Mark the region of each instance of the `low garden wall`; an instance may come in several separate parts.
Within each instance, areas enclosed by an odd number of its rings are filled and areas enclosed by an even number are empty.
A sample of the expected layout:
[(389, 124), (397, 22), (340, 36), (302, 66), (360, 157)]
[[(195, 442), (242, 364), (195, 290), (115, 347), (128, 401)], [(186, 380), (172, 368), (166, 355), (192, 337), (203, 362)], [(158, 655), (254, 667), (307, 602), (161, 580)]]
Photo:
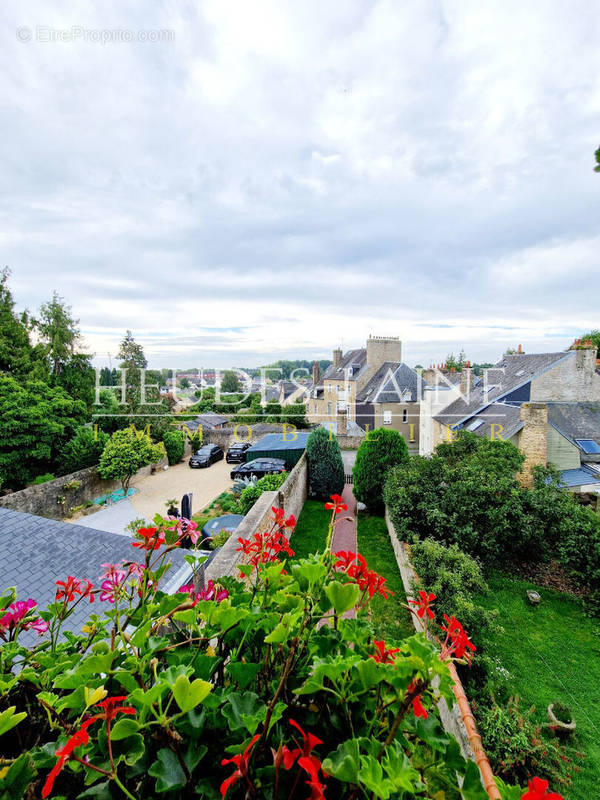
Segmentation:
[[(120, 482), (112, 479), (106, 480), (99, 476), (97, 466), (86, 468), (41, 484), (30, 486), (24, 489), (0, 497), (0, 506), (12, 510), (52, 519), (60, 520), (70, 517), (75, 509), (92, 501), (97, 497), (120, 488)], [(142, 478), (150, 474), (153, 468), (158, 469), (167, 463), (166, 457), (156, 465), (144, 467), (135, 474), (130, 482), (132, 486)]]
[(237, 574), (237, 566), (241, 559), (242, 554), (237, 552), (238, 544), (238, 538), (250, 538), (256, 533), (263, 533), (270, 529), (272, 524), (272, 507), (280, 507), (284, 509), (286, 516), (293, 514), (297, 519), (307, 497), (308, 485), (308, 471), (306, 453), (301, 458), (291, 471), (287, 479), (278, 490), (263, 493), (245, 517), (234, 533), (219, 550), (205, 570), (204, 575), (205, 580), (216, 580), (220, 577)]
[[(490, 764), (483, 748), (481, 739), (463, 687), (453, 663), (449, 664), (456, 702), (451, 710), (444, 699), (440, 698), (437, 703), (441, 721), (446, 731), (454, 736), (459, 744), (463, 757), (476, 761), (480, 771), (483, 784), (491, 800), (500, 800), (500, 795), (495, 783)], [(402, 580), (407, 600), (412, 600), (413, 585), (416, 575), (410, 559), (407, 545), (400, 540), (386, 506), (385, 517), (388, 531)], [(431, 641), (435, 641), (435, 637), (430, 631), (426, 631), (423, 621), (414, 614), (411, 615), (416, 632), (426, 632)]]

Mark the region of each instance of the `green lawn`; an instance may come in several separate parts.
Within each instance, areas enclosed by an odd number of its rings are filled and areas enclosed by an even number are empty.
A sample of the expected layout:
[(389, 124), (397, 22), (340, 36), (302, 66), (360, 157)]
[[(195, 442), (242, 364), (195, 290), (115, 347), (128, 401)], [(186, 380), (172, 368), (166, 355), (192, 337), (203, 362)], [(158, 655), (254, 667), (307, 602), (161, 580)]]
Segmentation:
[(371, 600), (370, 607), (372, 612), (374, 628), (384, 640), (398, 641), (415, 633), (409, 613), (402, 605), (407, 603), (401, 578), (385, 521), (383, 517), (361, 512), (358, 517), (358, 549), (365, 559), (368, 566), (386, 578), (386, 586), (395, 594), (386, 600), (378, 595)]
[[(495, 637), (486, 647), (490, 655), (497, 655), (510, 674), (510, 686), (521, 699), (524, 707), (535, 705), (538, 722), (548, 722), (546, 707), (553, 701), (561, 701), (571, 708), (577, 723), (577, 734), (573, 741), (575, 748), (585, 755), (585, 760), (577, 761), (580, 771), (572, 771), (573, 784), (564, 794), (566, 800), (590, 800), (599, 796), (600, 778), (600, 622), (583, 616), (580, 605), (570, 596), (498, 573), (489, 578), (490, 594), (477, 600), (486, 608), (498, 608), (504, 632)], [(542, 602), (538, 607), (529, 605), (524, 592), (531, 587), (542, 595)]]
[(297, 558), (302, 558), (318, 551), (323, 552), (325, 546), (328, 528), (331, 517), (331, 512), (325, 510), (323, 501), (307, 500), (304, 505), (298, 519), (296, 527), (291, 538), (291, 546), (295, 553)]

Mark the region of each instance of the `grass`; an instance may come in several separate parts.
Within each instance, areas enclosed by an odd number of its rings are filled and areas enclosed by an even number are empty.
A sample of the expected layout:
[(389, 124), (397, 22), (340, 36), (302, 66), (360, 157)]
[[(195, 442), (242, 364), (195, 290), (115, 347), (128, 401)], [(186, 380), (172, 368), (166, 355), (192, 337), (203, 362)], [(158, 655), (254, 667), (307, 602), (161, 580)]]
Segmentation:
[[(548, 721), (546, 708), (550, 703), (560, 701), (570, 707), (578, 726), (573, 741), (574, 748), (585, 755), (585, 760), (573, 762), (581, 770), (571, 769), (572, 785), (564, 795), (571, 800), (586, 800), (597, 797), (600, 781), (600, 623), (583, 615), (580, 604), (569, 596), (504, 574), (496, 573), (489, 578), (490, 594), (477, 600), (486, 608), (497, 608), (500, 615), (499, 621), (504, 629), (488, 646), (488, 652), (498, 657), (510, 674), (510, 688), (522, 699), (522, 707), (536, 706), (536, 719), (542, 724)], [(531, 606), (525, 596), (526, 589), (536, 589), (543, 600), (539, 606)]]
[(316, 552), (324, 552), (330, 518), (330, 512), (324, 510), (323, 502), (309, 499), (305, 503), (299, 516), (296, 527), (291, 538), (291, 546), (295, 553), (295, 558), (304, 558)]
[(406, 596), (385, 520), (382, 516), (367, 514), (361, 512), (358, 517), (358, 550), (365, 559), (369, 568), (374, 570), (386, 578), (386, 586), (395, 594), (386, 600), (377, 594), (371, 601), (370, 606), (374, 628), (384, 640), (398, 641), (415, 633), (408, 610), (401, 604), (406, 603)]

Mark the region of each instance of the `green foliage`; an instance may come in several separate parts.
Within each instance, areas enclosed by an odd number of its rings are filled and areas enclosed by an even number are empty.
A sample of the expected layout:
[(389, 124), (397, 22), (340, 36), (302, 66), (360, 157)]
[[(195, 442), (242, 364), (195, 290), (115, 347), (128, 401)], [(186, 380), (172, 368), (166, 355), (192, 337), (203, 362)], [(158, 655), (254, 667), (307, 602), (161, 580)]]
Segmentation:
[(40, 485), (47, 482), (51, 481), (55, 479), (55, 475), (52, 473), (44, 473), (46, 474), (39, 475), (32, 481), (30, 485)]
[(43, 357), (40, 351), (31, 346), (29, 335), (31, 325), (26, 314), (18, 316), (14, 308), (15, 304), (8, 283), (10, 272), (5, 266), (0, 272), (0, 373), (4, 373), (21, 380), (36, 378), (47, 378), (47, 368), (43, 361)]
[(589, 339), (596, 347), (597, 349), (597, 358), (600, 358), (600, 329), (594, 329), (589, 332), (578, 337), (582, 343)]
[(221, 383), (221, 393), (237, 393), (241, 391), (242, 387), (239, 379), (235, 372), (229, 370), (224, 373)]
[[(124, 530), (129, 533), (133, 536), (139, 529), (147, 526), (147, 523), (145, 519), (140, 517), (132, 520), (126, 525)], [(171, 502), (176, 502), (175, 500)]]
[(408, 463), (410, 458), (405, 440), (397, 431), (380, 428), (374, 431), (364, 439), (358, 450), (353, 471), (354, 486), (353, 490), (356, 498), (371, 508), (377, 509), (383, 505), (383, 487), (386, 476), (390, 469)]
[(31, 481), (36, 475), (53, 469), (59, 462), (59, 453), (78, 427), (85, 421), (86, 409), (82, 401), (75, 401), (60, 388), (53, 388), (41, 381), (21, 383), (6, 375), (0, 375), (0, 475), (3, 485), (16, 489)]
[(595, 156), (596, 164), (594, 167), (594, 171), (600, 173), (600, 148), (598, 148), (595, 152)]
[(494, 773), (504, 779), (523, 784), (533, 775), (542, 775), (555, 785), (563, 778), (565, 771), (559, 746), (554, 742), (543, 737), (541, 728), (533, 719), (534, 709), (521, 710), (518, 698), (509, 698), (506, 704), (495, 702), (478, 716), (479, 726), (484, 748), (490, 760)]
[(185, 439), (182, 431), (171, 429), (165, 431), (162, 439), (170, 466), (179, 463), (183, 458), (185, 450)]
[[(159, 554), (149, 542), (142, 576), (123, 581), (111, 609), (91, 618), (83, 631), (67, 631), (74, 602), (55, 602), (47, 611), (29, 610), (25, 625), (41, 614), (50, 626), (49, 639), (27, 647), (19, 641), (19, 629), (13, 629), (0, 658), (0, 694), (4, 717), (20, 718), (20, 735), (4, 743), (0, 790), (11, 800), (40, 796), (47, 780), (51, 796), (72, 800), (82, 797), (194, 797), (263, 798), (292, 796), (300, 783), (312, 783), (311, 794), (324, 783), (327, 797), (375, 797), (384, 800), (403, 797), (479, 798), (476, 767), (463, 759), (456, 741), (442, 730), (434, 705), (439, 695), (453, 704), (452, 679), (434, 644), (417, 634), (398, 642), (392, 660), (377, 662), (368, 610), (357, 583), (335, 571), (331, 552), (292, 562), (287, 570), (268, 543), (273, 530), (259, 545), (265, 563), (242, 565), (248, 581), (227, 577), (208, 589), (216, 599), (200, 600), (191, 608), (189, 594), (165, 595), (160, 584), (168, 573), (169, 551), (178, 545), (179, 534), (158, 517), (154, 520), (167, 545)], [(309, 745), (315, 778), (298, 762), (274, 767), (272, 754), (301, 747), (309, 732), (321, 742)], [(428, 719), (414, 717), (412, 700), (417, 694), (429, 712)], [(101, 706), (107, 693), (116, 708), (110, 714)], [(358, 615), (348, 619), (340, 615), (355, 606)]]
[[(134, 373), (138, 373), (140, 369), (145, 369), (147, 366), (147, 361), (145, 357), (142, 345), (136, 342), (131, 331), (127, 330), (119, 348), (118, 357), (121, 361), (120, 368), (130, 370)], [(128, 375), (127, 380), (129, 381), (133, 377)]]
[(338, 442), (328, 431), (321, 427), (312, 431), (307, 440), (306, 451), (308, 466), (309, 495), (318, 499), (328, 499), (333, 494), (341, 494), (345, 484), (345, 471)]
[(419, 579), (414, 590), (423, 589), (436, 595), (435, 606), (439, 614), (453, 614), (459, 619), (474, 641), (481, 642), (483, 636), (496, 628), (495, 621), (497, 613), (485, 610), (480, 604), (474, 601), (474, 595), (484, 595), (489, 591), (479, 565), (476, 560), (460, 550), (456, 545), (446, 546), (430, 538), (414, 543), (411, 547), (411, 560)]
[(274, 401), (270, 401), (266, 403), (264, 411), (266, 419), (264, 420), (268, 423), (277, 423), (281, 422), (282, 412), (282, 407), (279, 402)]
[(231, 531), (225, 528), (223, 528), (214, 536), (212, 540), (209, 544), (210, 549), (216, 549), (222, 547), (231, 536)]
[(246, 487), (241, 494), (238, 503), (239, 513), (245, 515), (265, 491), (275, 491), (284, 483), (289, 475), (285, 472), (279, 474), (267, 475), (261, 478), (253, 485)]
[(131, 477), (142, 467), (159, 461), (164, 456), (164, 448), (162, 444), (154, 445), (149, 435), (132, 427), (122, 430), (116, 431), (108, 441), (101, 456), (98, 471), (101, 477), (120, 480), (123, 490), (127, 492)]
[(306, 408), (305, 404), (300, 402), (301, 403), (293, 403), (282, 407), (281, 422), (294, 425), (300, 429), (308, 427), (308, 422), (306, 418)]
[(60, 455), (60, 474), (65, 474), (93, 466), (98, 464), (102, 453), (109, 437), (104, 431), (86, 427), (79, 427), (75, 435), (63, 448)]

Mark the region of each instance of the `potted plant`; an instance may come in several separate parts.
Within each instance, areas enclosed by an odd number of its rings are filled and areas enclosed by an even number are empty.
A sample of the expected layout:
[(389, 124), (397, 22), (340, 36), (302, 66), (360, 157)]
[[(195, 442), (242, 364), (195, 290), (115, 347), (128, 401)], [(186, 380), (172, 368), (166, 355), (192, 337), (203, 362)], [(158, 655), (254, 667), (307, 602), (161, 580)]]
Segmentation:
[(169, 516), (178, 517), (177, 499), (168, 499), (164, 502), (167, 508), (167, 515)]
[(572, 715), (570, 708), (561, 702), (557, 702), (549, 705), (547, 710), (550, 723), (549, 727), (557, 734), (570, 735), (576, 728), (576, 723)]

